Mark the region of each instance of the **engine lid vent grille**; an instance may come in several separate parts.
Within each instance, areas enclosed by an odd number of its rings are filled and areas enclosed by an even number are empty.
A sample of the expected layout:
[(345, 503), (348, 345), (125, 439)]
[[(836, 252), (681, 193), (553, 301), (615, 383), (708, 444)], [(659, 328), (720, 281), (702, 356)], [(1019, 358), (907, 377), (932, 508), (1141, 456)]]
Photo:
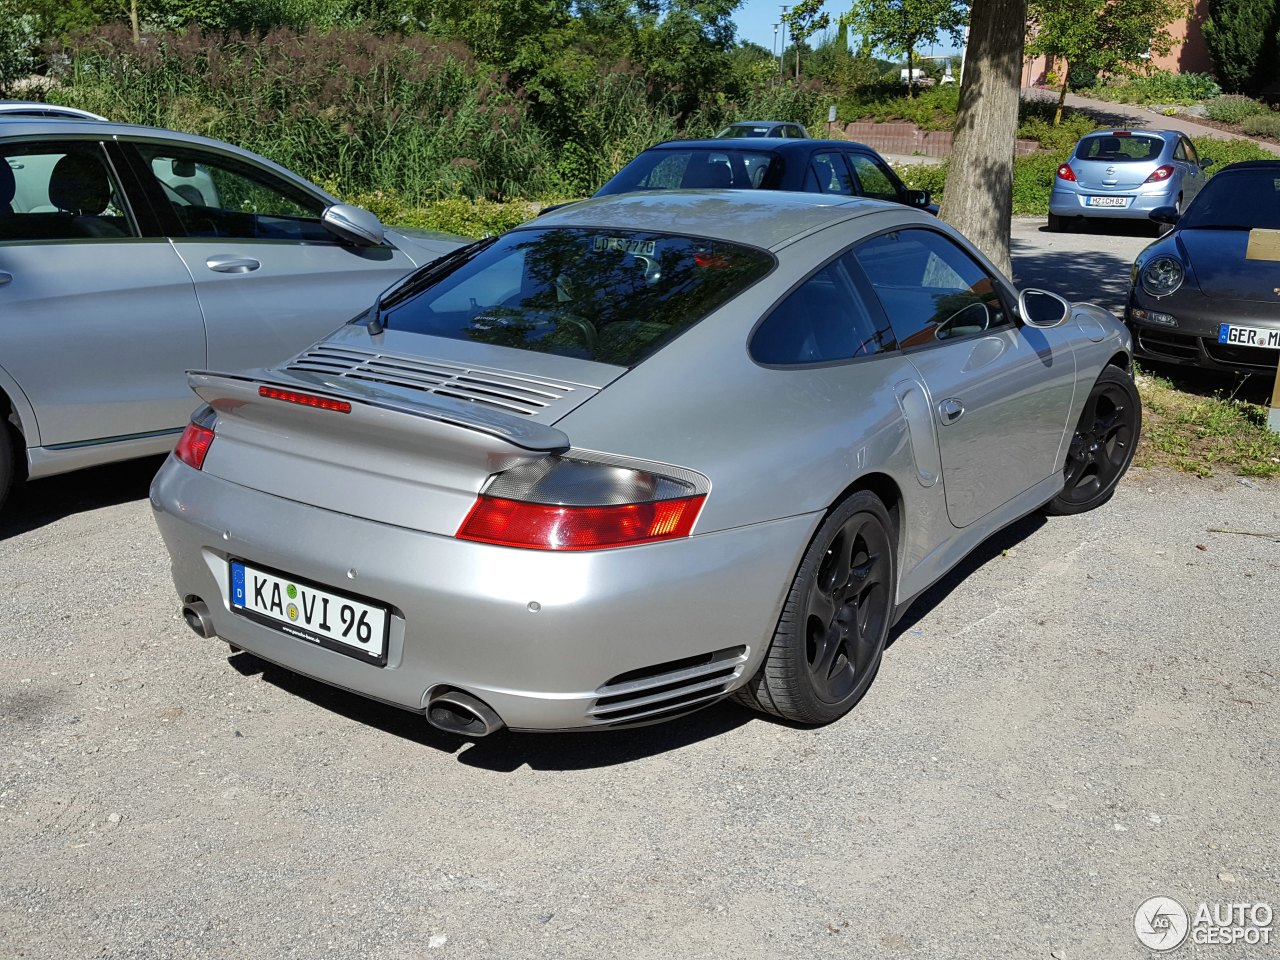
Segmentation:
[(591, 387), (440, 361), (373, 352), (321, 344), (292, 360), (285, 369), (289, 371), (310, 373), (333, 378), (360, 381), (424, 392), (483, 405), (519, 415), (531, 416), (571, 398), (575, 403), (585, 398), (576, 395), (595, 393)]

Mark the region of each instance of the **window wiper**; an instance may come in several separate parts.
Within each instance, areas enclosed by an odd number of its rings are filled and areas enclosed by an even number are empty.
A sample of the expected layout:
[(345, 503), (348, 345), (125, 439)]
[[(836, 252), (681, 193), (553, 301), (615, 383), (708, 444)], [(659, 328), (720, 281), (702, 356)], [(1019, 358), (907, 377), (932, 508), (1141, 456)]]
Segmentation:
[(389, 291), (377, 304), (367, 327), (371, 337), (383, 332), (382, 316), (384, 311), (418, 294), (454, 270), (468, 262), (497, 241), (499, 236), (491, 236), (461, 247), (439, 258), (417, 272), (411, 274), (398, 286)]

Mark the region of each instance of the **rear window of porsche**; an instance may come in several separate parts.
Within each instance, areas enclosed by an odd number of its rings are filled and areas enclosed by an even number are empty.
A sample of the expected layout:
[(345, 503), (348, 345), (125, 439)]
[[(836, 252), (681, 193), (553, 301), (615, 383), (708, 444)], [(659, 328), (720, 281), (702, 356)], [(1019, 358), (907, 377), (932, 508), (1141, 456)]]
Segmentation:
[(386, 328), (580, 358), (631, 367), (768, 273), (775, 261), (769, 252), (740, 244), (656, 233), (572, 228), (521, 230), (505, 235), (429, 283), (432, 267), (413, 275), (382, 298), (381, 321)]

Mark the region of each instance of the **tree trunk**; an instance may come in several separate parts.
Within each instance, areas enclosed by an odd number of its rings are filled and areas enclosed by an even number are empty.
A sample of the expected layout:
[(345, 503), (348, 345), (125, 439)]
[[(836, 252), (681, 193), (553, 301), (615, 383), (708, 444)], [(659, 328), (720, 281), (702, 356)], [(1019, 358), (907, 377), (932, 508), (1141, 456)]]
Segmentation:
[(130, 19), (133, 44), (138, 45), (140, 42), (140, 34), (138, 8), (137, 0), (131, 0), (130, 7)]
[(964, 234), (1006, 275), (1012, 274), (1009, 250), (1012, 209), (1012, 178), (1026, 22), (1027, 0), (974, 0), (971, 11), (969, 41), (944, 198), (940, 210), (941, 218)]
[(909, 45), (907, 51), (907, 66), (909, 94), (910, 98), (915, 98), (917, 94), (913, 68), (914, 56), (913, 46)]
[(1069, 63), (1064, 61), (1063, 77), (1054, 118), (1053, 125), (1056, 126), (1060, 125), (1062, 119), (1066, 97), (1069, 89)]

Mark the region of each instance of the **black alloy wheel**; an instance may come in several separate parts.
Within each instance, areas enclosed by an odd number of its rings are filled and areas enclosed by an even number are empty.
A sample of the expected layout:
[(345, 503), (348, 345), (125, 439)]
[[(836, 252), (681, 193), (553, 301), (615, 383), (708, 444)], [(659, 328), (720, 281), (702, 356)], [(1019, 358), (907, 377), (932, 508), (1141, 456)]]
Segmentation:
[(800, 723), (824, 725), (844, 715), (864, 696), (878, 670), (893, 617), (896, 582), (895, 536), (893, 525), (882, 502), (870, 492), (859, 491), (840, 504), (823, 523), (805, 555), (789, 593), (765, 663), (737, 698), (750, 707)]
[(1078, 424), (1071, 439), (1065, 465), (1063, 491), (1045, 507), (1048, 513), (1061, 515), (1081, 513), (1095, 508), (1109, 500), (1133, 459), (1141, 428), (1141, 402), (1130, 373), (1110, 365), (1105, 368), (1088, 396)]

